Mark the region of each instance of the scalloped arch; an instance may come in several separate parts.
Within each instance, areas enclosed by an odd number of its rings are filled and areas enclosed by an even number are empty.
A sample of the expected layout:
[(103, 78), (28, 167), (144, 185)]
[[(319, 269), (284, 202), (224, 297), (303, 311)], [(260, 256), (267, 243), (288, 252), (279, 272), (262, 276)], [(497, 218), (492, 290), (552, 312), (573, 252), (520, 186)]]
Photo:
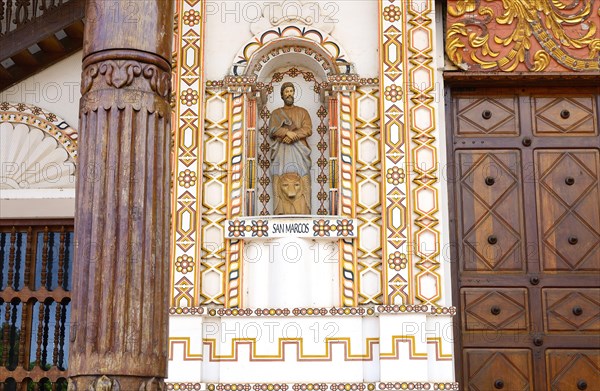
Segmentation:
[(249, 41), (242, 48), (237, 54), (231, 71), (234, 76), (257, 76), (264, 65), (278, 56), (287, 53), (297, 53), (308, 57), (320, 64), (327, 76), (351, 73), (353, 68), (341, 46), (328, 34), (313, 28), (290, 25), (289, 26), (273, 28), (256, 35)]
[(11, 189), (36, 188), (75, 188), (75, 170), (77, 155), (77, 132), (59, 117), (36, 106), (19, 103), (1, 102), (0, 107), (0, 147), (3, 165), (0, 175), (0, 188)]
[(77, 160), (77, 152), (78, 132), (60, 117), (37, 106), (21, 103), (2, 102), (0, 105), (0, 122), (21, 123), (35, 127), (47, 133), (56, 139), (58, 143), (66, 149), (71, 158), (75, 161)]

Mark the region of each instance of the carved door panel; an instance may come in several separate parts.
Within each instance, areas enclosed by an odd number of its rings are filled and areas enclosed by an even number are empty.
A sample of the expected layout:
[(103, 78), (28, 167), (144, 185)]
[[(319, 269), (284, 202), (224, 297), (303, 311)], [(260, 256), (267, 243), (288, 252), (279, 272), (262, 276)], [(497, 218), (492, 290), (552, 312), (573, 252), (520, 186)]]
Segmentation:
[(538, 90), (505, 89), (492, 96), (486, 91), (452, 92), (449, 97), (448, 123), (452, 124), (449, 147), (451, 174), (451, 216), (454, 247), (455, 299), (460, 315), (457, 337), (457, 357), (462, 357), (457, 366), (457, 378), (467, 390), (590, 390), (600, 384), (600, 163), (600, 139), (598, 135), (599, 91), (558, 91), (554, 96)]
[(580, 150), (535, 150), (536, 177), (540, 255), (543, 270), (549, 272), (587, 271), (600, 272), (600, 257), (597, 256), (600, 244), (600, 211), (598, 177), (599, 158), (598, 151), (593, 149), (584, 149)]

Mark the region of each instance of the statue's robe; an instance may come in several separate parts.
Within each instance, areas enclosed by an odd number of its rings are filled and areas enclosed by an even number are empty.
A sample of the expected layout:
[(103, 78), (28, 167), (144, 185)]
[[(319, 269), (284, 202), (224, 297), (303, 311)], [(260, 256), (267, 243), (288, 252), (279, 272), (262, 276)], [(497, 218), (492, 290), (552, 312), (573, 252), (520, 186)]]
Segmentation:
[[(273, 111), (270, 118), (269, 125), (269, 134), (273, 141), (271, 145), (271, 171), (272, 175), (277, 176), (293, 172), (297, 173), (302, 177), (309, 175), (311, 167), (310, 150), (306, 138), (312, 134), (312, 124), (310, 116), (307, 110), (303, 108), (295, 106), (284, 106)], [(292, 132), (299, 136), (299, 140), (288, 144), (281, 141), (285, 137), (278, 135), (290, 130), (286, 123), (292, 123), (297, 127)]]
[[(307, 139), (312, 133), (312, 124), (310, 116), (306, 109), (295, 106), (284, 106), (273, 111), (269, 123), (269, 134), (272, 140), (271, 147), (271, 172), (273, 177), (274, 201), (274, 214), (310, 214), (310, 200), (311, 196), (310, 175), (311, 165), (310, 150)], [(301, 193), (292, 201), (281, 191), (280, 180), (285, 173), (287, 178), (293, 173), (297, 174), (301, 182)], [(290, 131), (294, 133), (300, 138), (288, 144), (283, 142), (285, 134)], [(290, 130), (292, 124), (296, 126), (294, 130)]]

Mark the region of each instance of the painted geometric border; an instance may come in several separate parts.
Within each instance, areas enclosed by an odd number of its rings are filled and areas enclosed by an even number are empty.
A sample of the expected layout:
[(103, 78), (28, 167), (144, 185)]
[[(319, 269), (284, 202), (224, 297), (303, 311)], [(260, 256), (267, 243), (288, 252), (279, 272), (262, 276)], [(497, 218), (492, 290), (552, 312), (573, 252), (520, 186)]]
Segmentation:
[(202, 139), (204, 90), (203, 67), (204, 10), (205, 4), (200, 0), (176, 1), (173, 53), (174, 62), (173, 73), (174, 120), (173, 118), (174, 140), (172, 210), (172, 248), (171, 283), (172, 289), (170, 300), (172, 306), (198, 305), (199, 267), (196, 267), (201, 256), (199, 223), (201, 208), (198, 202), (202, 192)]
[(439, 173), (438, 152), (436, 138), (439, 138), (439, 131), (436, 127), (435, 114), (437, 103), (434, 96), (436, 71), (433, 57), (435, 37), (435, 18), (434, 1), (414, 1), (408, 3), (407, 11), (410, 16), (408, 22), (409, 28), (405, 36), (409, 62), (408, 77), (410, 89), (406, 92), (410, 102), (410, 127), (412, 144), (411, 187), (414, 202), (413, 209), (413, 234), (416, 272), (414, 286), (416, 299), (425, 304), (436, 304), (442, 299), (442, 277), (439, 273), (440, 240), (439, 223), (438, 219), (440, 186), (438, 178)]
[(417, 390), (459, 390), (459, 383), (425, 382), (366, 383), (262, 383), (240, 384), (211, 383), (179, 382), (167, 382), (165, 385), (167, 390), (196, 391), (231, 391), (235, 390), (246, 391), (261, 391), (265, 390), (280, 391), (303, 391), (307, 390), (324, 391), (338, 391), (342, 390), (363, 391), (387, 390), (391, 391), (412, 389)]
[(419, 0), (408, 2), (397, 2), (393, 0), (385, 0), (380, 3), (379, 15), (380, 37), (380, 85), (383, 96), (381, 100), (381, 125), (383, 153), (382, 175), (386, 178), (383, 202), (387, 211), (383, 216), (384, 233), (383, 254), (385, 258), (386, 304), (392, 304), (421, 302), (428, 304), (436, 304), (440, 301), (442, 292), (442, 279), (439, 273), (440, 238), (438, 214), (439, 208), (438, 152), (435, 146), (438, 133), (435, 122), (436, 103), (433, 94), (435, 86), (435, 71), (432, 58), (435, 33), (434, 14), (434, 0)]

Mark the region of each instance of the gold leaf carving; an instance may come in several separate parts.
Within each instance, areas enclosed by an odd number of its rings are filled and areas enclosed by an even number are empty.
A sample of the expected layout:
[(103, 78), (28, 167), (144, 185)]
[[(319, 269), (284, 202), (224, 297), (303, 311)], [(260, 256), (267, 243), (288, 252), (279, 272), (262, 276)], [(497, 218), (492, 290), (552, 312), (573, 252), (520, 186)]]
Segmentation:
[(535, 53), (534, 58), (534, 62), (532, 70), (535, 71), (543, 71), (549, 65), (550, 61), (550, 57), (547, 53), (542, 50), (540, 50)]
[[(597, 25), (600, 19), (593, 0), (472, 0), (450, 0), (448, 7), (448, 25), (446, 37), (446, 48), (448, 56), (455, 64), (463, 69), (499, 70), (508, 72), (518, 70), (527, 70), (537, 72), (547, 70), (552, 63), (554, 68), (561, 71), (561, 67), (577, 71), (600, 71), (600, 40), (597, 36)], [(465, 63), (465, 54), (470, 60), (471, 64)]]

